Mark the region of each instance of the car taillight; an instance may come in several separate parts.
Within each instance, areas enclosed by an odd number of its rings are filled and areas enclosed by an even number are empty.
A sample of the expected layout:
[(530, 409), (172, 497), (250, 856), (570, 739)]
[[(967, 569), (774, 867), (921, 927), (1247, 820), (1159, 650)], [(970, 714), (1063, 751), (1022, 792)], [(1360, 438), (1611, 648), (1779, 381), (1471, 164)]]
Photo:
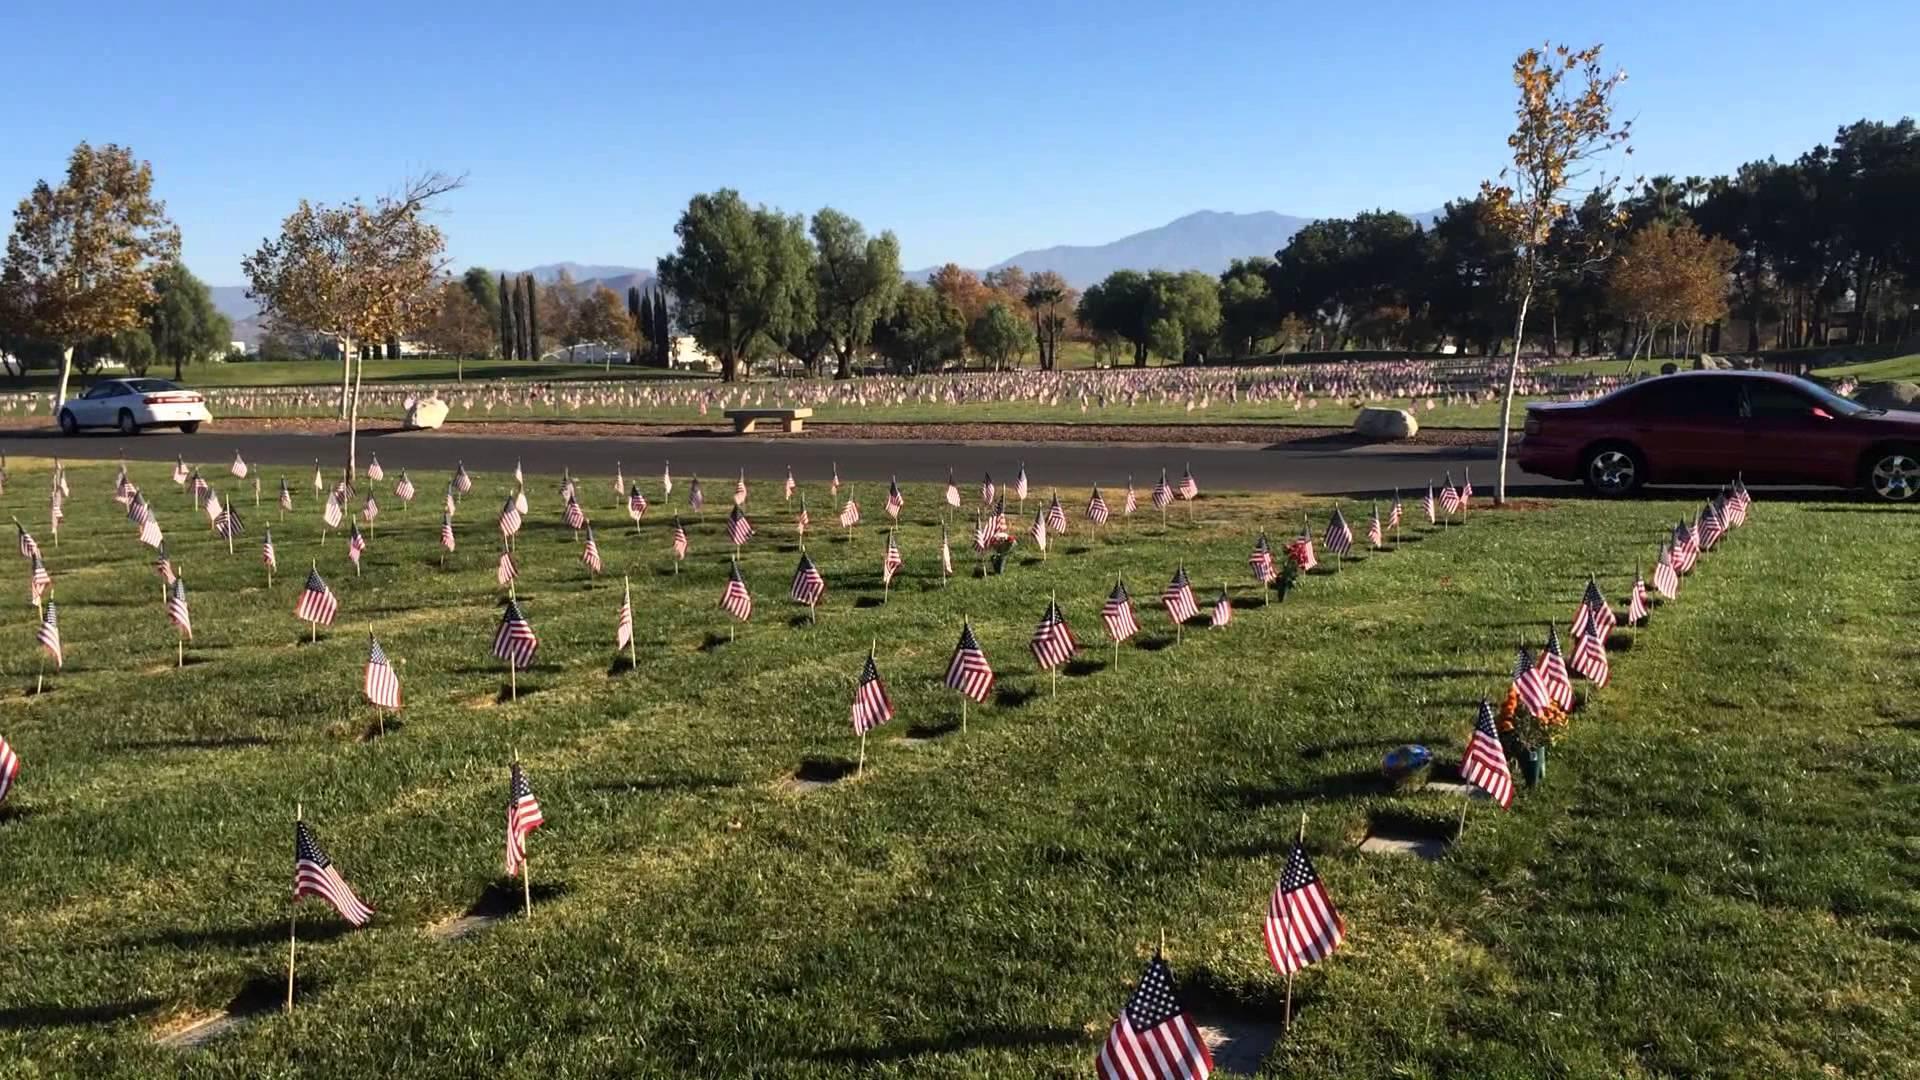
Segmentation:
[(162, 394), (147, 394), (143, 398), (144, 403), (149, 405), (164, 404), (197, 404), (202, 400), (198, 394)]
[(1531, 435), (1537, 435), (1541, 427), (1541, 423), (1537, 414), (1529, 411), (1526, 418), (1524, 426), (1524, 434)]

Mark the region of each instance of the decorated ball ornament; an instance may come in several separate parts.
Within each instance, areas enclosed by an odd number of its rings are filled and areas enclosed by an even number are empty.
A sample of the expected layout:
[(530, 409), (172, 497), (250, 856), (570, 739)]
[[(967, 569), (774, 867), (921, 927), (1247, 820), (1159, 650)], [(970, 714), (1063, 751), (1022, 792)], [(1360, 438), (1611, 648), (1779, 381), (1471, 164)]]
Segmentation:
[(1383, 758), (1381, 766), (1384, 774), (1389, 778), (1395, 780), (1406, 779), (1426, 768), (1431, 764), (1432, 758), (1430, 751), (1424, 746), (1416, 744), (1407, 744), (1392, 749)]

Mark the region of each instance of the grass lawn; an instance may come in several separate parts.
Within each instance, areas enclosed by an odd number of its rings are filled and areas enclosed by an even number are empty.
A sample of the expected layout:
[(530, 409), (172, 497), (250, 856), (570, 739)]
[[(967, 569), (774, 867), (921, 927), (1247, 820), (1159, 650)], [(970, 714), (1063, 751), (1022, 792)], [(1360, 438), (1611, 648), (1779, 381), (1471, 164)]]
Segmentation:
[(1828, 378), (1851, 377), (1862, 382), (1885, 381), (1920, 381), (1920, 352), (1876, 361), (1817, 369), (1814, 373)]
[[(696, 374), (622, 365), (538, 363), (489, 359), (458, 362), (450, 358), (407, 358), (368, 361), (363, 379), (366, 384), (453, 381), (457, 375), (474, 381), (511, 380), (561, 381), (619, 379), (702, 378)], [(183, 372), (184, 384), (208, 388), (300, 386), (339, 387), (340, 363), (332, 360), (221, 362), (189, 365)], [(0, 392), (58, 390), (58, 371), (34, 370), (21, 380), (0, 378)], [(153, 366), (149, 376), (172, 379), (171, 364)], [(75, 383), (89, 386), (95, 377), (75, 375)]]
[[(533, 481), (520, 594), (542, 647), (517, 703), (500, 703), (493, 521), (505, 478), (481, 475), (458, 519), (461, 549), (442, 572), (435, 543), (444, 474), (414, 474), (420, 505), (382, 514), (358, 579), (337, 536), (320, 545), (312, 491), (296, 473), (297, 512), (274, 529), (283, 571), (269, 592), (256, 554), (263, 509), (232, 558), (158, 468), (141, 467), (191, 591), (196, 637), (181, 671), (148, 560), (109, 497), (111, 469), (76, 466), (59, 549), (45, 532), (45, 467), (16, 459), (2, 504), (36, 528), (55, 581), (69, 663), (39, 698), (24, 568), (17, 568), (0, 721), (24, 768), (0, 815), (0, 1072), (21, 1076), (505, 1075), (1081, 1077), (1159, 935), (1193, 1007), (1274, 1021), (1284, 993), (1259, 944), (1266, 899), (1304, 812), (1308, 847), (1350, 930), (1346, 948), (1297, 980), (1295, 1030), (1263, 1066), (1274, 1077), (1913, 1075), (1920, 1047), (1910, 996), (1920, 898), (1920, 711), (1912, 697), (1914, 560), (1920, 516), (1862, 505), (1761, 501), (1645, 630), (1620, 632), (1612, 684), (1581, 708), (1543, 786), (1520, 793), (1511, 812), (1477, 804), (1461, 842), (1437, 863), (1355, 851), (1370, 824), (1450, 829), (1459, 803), (1439, 792), (1388, 793), (1374, 780), (1385, 749), (1418, 740), (1453, 762), (1481, 697), (1503, 694), (1515, 642), (1568, 619), (1590, 568), (1617, 598), (1684, 504), (1569, 501), (1474, 513), (1466, 528), (1426, 530), (1263, 605), (1244, 562), (1256, 527), (1281, 535), (1326, 502), (1205, 493), (1193, 525), (1147, 513), (1094, 539), (1065, 491), (1075, 526), (1044, 563), (1020, 551), (1005, 575), (937, 583), (937, 488), (908, 487), (905, 580), (880, 604), (881, 488), (857, 489), (868, 518), (851, 545), (827, 524), (811, 543), (830, 588), (817, 626), (785, 600), (797, 555), (773, 468), (751, 480), (757, 536), (740, 562), (757, 609), (732, 643), (717, 604), (727, 568), (718, 478), (683, 573), (670, 573), (667, 514), (657, 504), (635, 538), (597, 461), (583, 491), (612, 574), (589, 583), (547, 477)], [(378, 917), (356, 932), (311, 899), (300, 906), (300, 1007), (271, 1012), (194, 1052), (156, 1047), (153, 1031), (240, 1001), (272, 1007), (283, 993), (294, 804)], [(507, 761), (518, 750), (550, 822), (531, 839), (535, 912), (450, 943), (426, 929), (514, 891), (499, 878)], [(784, 787), (797, 768), (843, 770), (858, 750), (847, 728), (848, 693), (871, 644), (899, 715), (869, 741), (866, 775), (802, 795)], [(1153, 598), (1182, 559), (1205, 606), (1224, 580), (1242, 606), (1230, 628), (1172, 635)], [(972, 616), (1000, 686), (958, 732), (958, 700), (939, 684), (963, 614)], [(1051, 697), (1025, 646), (1050, 594), (1089, 649)], [(358, 693), (369, 622), (399, 666), (407, 708), (381, 737)], [(1112, 665), (1096, 609), (1121, 572), (1141, 604), (1143, 633)], [(313, 645), (290, 611), (310, 558), (341, 597), (339, 621)], [(633, 575), (639, 670), (617, 662), (611, 641), (621, 573)], [(805, 477), (815, 517), (833, 517), (822, 477)]]

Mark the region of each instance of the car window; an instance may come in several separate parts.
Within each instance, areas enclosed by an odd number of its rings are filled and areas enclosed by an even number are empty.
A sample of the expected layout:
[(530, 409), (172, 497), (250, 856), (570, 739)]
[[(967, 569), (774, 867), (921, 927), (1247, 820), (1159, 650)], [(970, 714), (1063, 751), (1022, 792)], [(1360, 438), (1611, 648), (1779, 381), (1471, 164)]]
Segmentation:
[(156, 393), (172, 391), (180, 389), (176, 384), (168, 380), (148, 378), (131, 380), (128, 384), (134, 392), (145, 393)]
[(86, 400), (94, 400), (106, 398), (113, 396), (121, 391), (120, 383), (100, 383), (90, 388), (82, 398)]
[(1742, 416), (1759, 419), (1802, 418), (1809, 416), (1816, 402), (1791, 386), (1765, 379), (1745, 379), (1742, 409)]
[(1709, 420), (1732, 419), (1736, 416), (1739, 396), (1736, 381), (1717, 377), (1697, 378), (1655, 379), (1645, 385), (1643, 393), (1636, 401), (1636, 411), (1652, 416), (1675, 419)]

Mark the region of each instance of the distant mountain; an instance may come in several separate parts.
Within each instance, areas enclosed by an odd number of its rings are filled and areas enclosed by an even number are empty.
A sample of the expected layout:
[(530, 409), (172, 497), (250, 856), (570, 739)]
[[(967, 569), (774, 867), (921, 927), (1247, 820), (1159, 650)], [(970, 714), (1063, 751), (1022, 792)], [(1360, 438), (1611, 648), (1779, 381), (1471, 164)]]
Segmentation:
[[(631, 266), (582, 264), (571, 262), (560, 262), (533, 267), (529, 270), (517, 272), (532, 275), (536, 282), (547, 284), (557, 279), (563, 270), (577, 282), (628, 277), (638, 275), (650, 280), (653, 273), (649, 270)], [(625, 285), (621, 285), (620, 291), (624, 291)], [(517, 276), (514, 272), (508, 276)]]
[[(1077, 288), (1084, 288), (1118, 269), (1199, 270), (1213, 275), (1225, 270), (1234, 258), (1274, 255), (1299, 229), (1315, 219), (1269, 211), (1247, 213), (1197, 211), (1163, 225), (1098, 245), (1064, 245), (1025, 251), (994, 264), (988, 270), (1017, 265), (1029, 272), (1053, 270)], [(1437, 210), (1408, 215), (1425, 224), (1437, 216)], [(909, 280), (924, 281), (934, 268), (906, 273)]]

